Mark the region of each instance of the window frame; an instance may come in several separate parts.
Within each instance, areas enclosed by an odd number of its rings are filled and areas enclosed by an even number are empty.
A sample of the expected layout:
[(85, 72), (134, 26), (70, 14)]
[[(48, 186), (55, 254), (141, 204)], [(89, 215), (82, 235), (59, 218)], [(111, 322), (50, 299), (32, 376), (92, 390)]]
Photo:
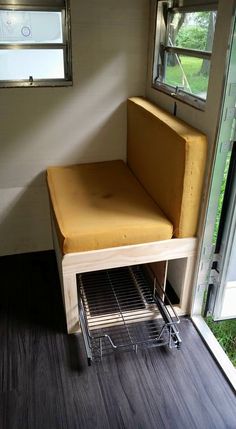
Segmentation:
[(167, 42), (168, 34), (169, 20), (172, 13), (178, 13), (176, 12), (184, 13), (184, 12), (188, 13), (206, 11), (217, 11), (218, 5), (216, 2), (202, 5), (203, 4), (196, 5), (176, 6), (176, 2), (174, 2), (163, 0), (165, 1), (157, 1), (156, 8), (155, 36), (154, 43), (152, 77), (152, 87), (154, 90), (158, 90), (172, 97), (200, 110), (204, 110), (207, 99), (207, 94), (205, 100), (198, 96), (182, 89), (177, 86), (176, 87), (164, 82), (163, 81), (165, 74), (165, 53), (175, 53), (173, 54), (188, 56), (194, 58), (208, 59), (211, 63), (212, 51), (205, 51), (187, 48), (172, 46)]
[(66, 86), (70, 86), (73, 84), (72, 75), (72, 65), (71, 42), (71, 30), (70, 9), (69, 0), (64, 0), (61, 5), (53, 6), (49, 3), (42, 2), (36, 5), (24, 4), (24, 0), (22, 0), (22, 4), (19, 3), (12, 5), (9, 0), (9, 4), (0, 4), (0, 11), (4, 10), (11, 11), (15, 11), (50, 12), (60, 12), (62, 20), (62, 34), (63, 38), (62, 43), (9, 43), (11, 44), (4, 43), (0, 43), (0, 50), (15, 50), (21, 49), (25, 50), (27, 49), (40, 50), (61, 49), (63, 50), (64, 66), (64, 78), (29, 79), (7, 80), (0, 80), (0, 88), (17, 87), (47, 87)]

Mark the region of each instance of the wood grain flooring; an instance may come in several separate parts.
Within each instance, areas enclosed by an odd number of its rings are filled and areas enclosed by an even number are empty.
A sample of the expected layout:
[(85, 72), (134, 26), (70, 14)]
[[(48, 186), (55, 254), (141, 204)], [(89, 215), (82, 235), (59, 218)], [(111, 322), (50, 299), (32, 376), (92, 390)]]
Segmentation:
[(65, 332), (65, 324), (55, 260), (53, 252), (4, 257), (0, 258), (1, 297), (0, 302), (0, 429), (114, 429), (118, 428), (139, 429), (236, 429), (236, 397), (226, 381), (189, 320), (183, 319), (180, 327), (183, 345), (181, 350), (154, 349), (137, 353), (125, 353), (108, 357), (102, 363), (87, 367), (82, 340), (79, 336), (68, 336)]

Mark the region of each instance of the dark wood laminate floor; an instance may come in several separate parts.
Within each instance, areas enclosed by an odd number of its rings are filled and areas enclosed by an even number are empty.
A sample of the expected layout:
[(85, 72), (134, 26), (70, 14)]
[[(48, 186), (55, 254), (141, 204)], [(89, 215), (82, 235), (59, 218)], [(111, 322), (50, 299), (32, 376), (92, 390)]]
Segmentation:
[(183, 348), (179, 351), (175, 350), (155, 349), (136, 354), (126, 353), (106, 358), (102, 364), (87, 367), (81, 337), (65, 335), (65, 325), (55, 261), (53, 252), (41, 253), (0, 258), (1, 295), (0, 300), (0, 429), (63, 429), (86, 428), (171, 429), (236, 429), (236, 398), (189, 320), (184, 319), (181, 325), (181, 334), (183, 341)]

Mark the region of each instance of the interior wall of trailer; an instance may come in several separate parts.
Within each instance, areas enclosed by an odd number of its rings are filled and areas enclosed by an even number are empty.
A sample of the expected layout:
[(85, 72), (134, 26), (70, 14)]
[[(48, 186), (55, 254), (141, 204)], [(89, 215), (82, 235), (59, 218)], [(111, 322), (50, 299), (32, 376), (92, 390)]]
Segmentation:
[(126, 159), (126, 98), (135, 95), (145, 95), (149, 22), (149, 0), (71, 0), (73, 74), (74, 82), (73, 87), (55, 88), (27, 88), (1, 89), (0, 118), (1, 118), (0, 175), (0, 255), (52, 249), (48, 198), (45, 179), (45, 170), (48, 165), (66, 164), (114, 159)]
[[(156, 103), (170, 112), (174, 112), (174, 99), (152, 88), (152, 58), (155, 18), (155, 0), (90, 0), (71, 0), (72, 20), (72, 45), (74, 86), (59, 88), (23, 88), (1, 89), (0, 115), (1, 119), (0, 150), (0, 255), (52, 249), (48, 198), (45, 180), (45, 169), (49, 165), (106, 160), (117, 158), (125, 159), (126, 149), (126, 98), (135, 95), (145, 95)], [(208, 95), (205, 111), (201, 111), (177, 101), (177, 116), (206, 133), (209, 141), (209, 161), (212, 157), (219, 118), (225, 73), (225, 68), (234, 0), (228, 0), (226, 6), (224, 0), (219, 0), (218, 16), (214, 44)], [(209, 162), (203, 205), (207, 195), (207, 186), (212, 164)], [(203, 0), (194, 0), (196, 4)], [(202, 216), (200, 225), (204, 225)]]

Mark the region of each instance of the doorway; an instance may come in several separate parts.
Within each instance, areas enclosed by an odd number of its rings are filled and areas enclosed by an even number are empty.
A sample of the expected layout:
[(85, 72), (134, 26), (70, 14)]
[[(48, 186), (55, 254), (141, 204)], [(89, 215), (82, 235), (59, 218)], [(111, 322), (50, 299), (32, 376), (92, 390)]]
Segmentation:
[(233, 28), (226, 74), (225, 86), (216, 145), (215, 157), (213, 167), (203, 236), (197, 274), (195, 294), (192, 307), (192, 318), (198, 330), (206, 342), (234, 388), (236, 389), (236, 370), (217, 342), (205, 320), (209, 317), (211, 321), (211, 327), (223, 320), (236, 320), (236, 269), (235, 265), (236, 255), (236, 167), (235, 144), (236, 137), (235, 133), (236, 117), (236, 21)]

